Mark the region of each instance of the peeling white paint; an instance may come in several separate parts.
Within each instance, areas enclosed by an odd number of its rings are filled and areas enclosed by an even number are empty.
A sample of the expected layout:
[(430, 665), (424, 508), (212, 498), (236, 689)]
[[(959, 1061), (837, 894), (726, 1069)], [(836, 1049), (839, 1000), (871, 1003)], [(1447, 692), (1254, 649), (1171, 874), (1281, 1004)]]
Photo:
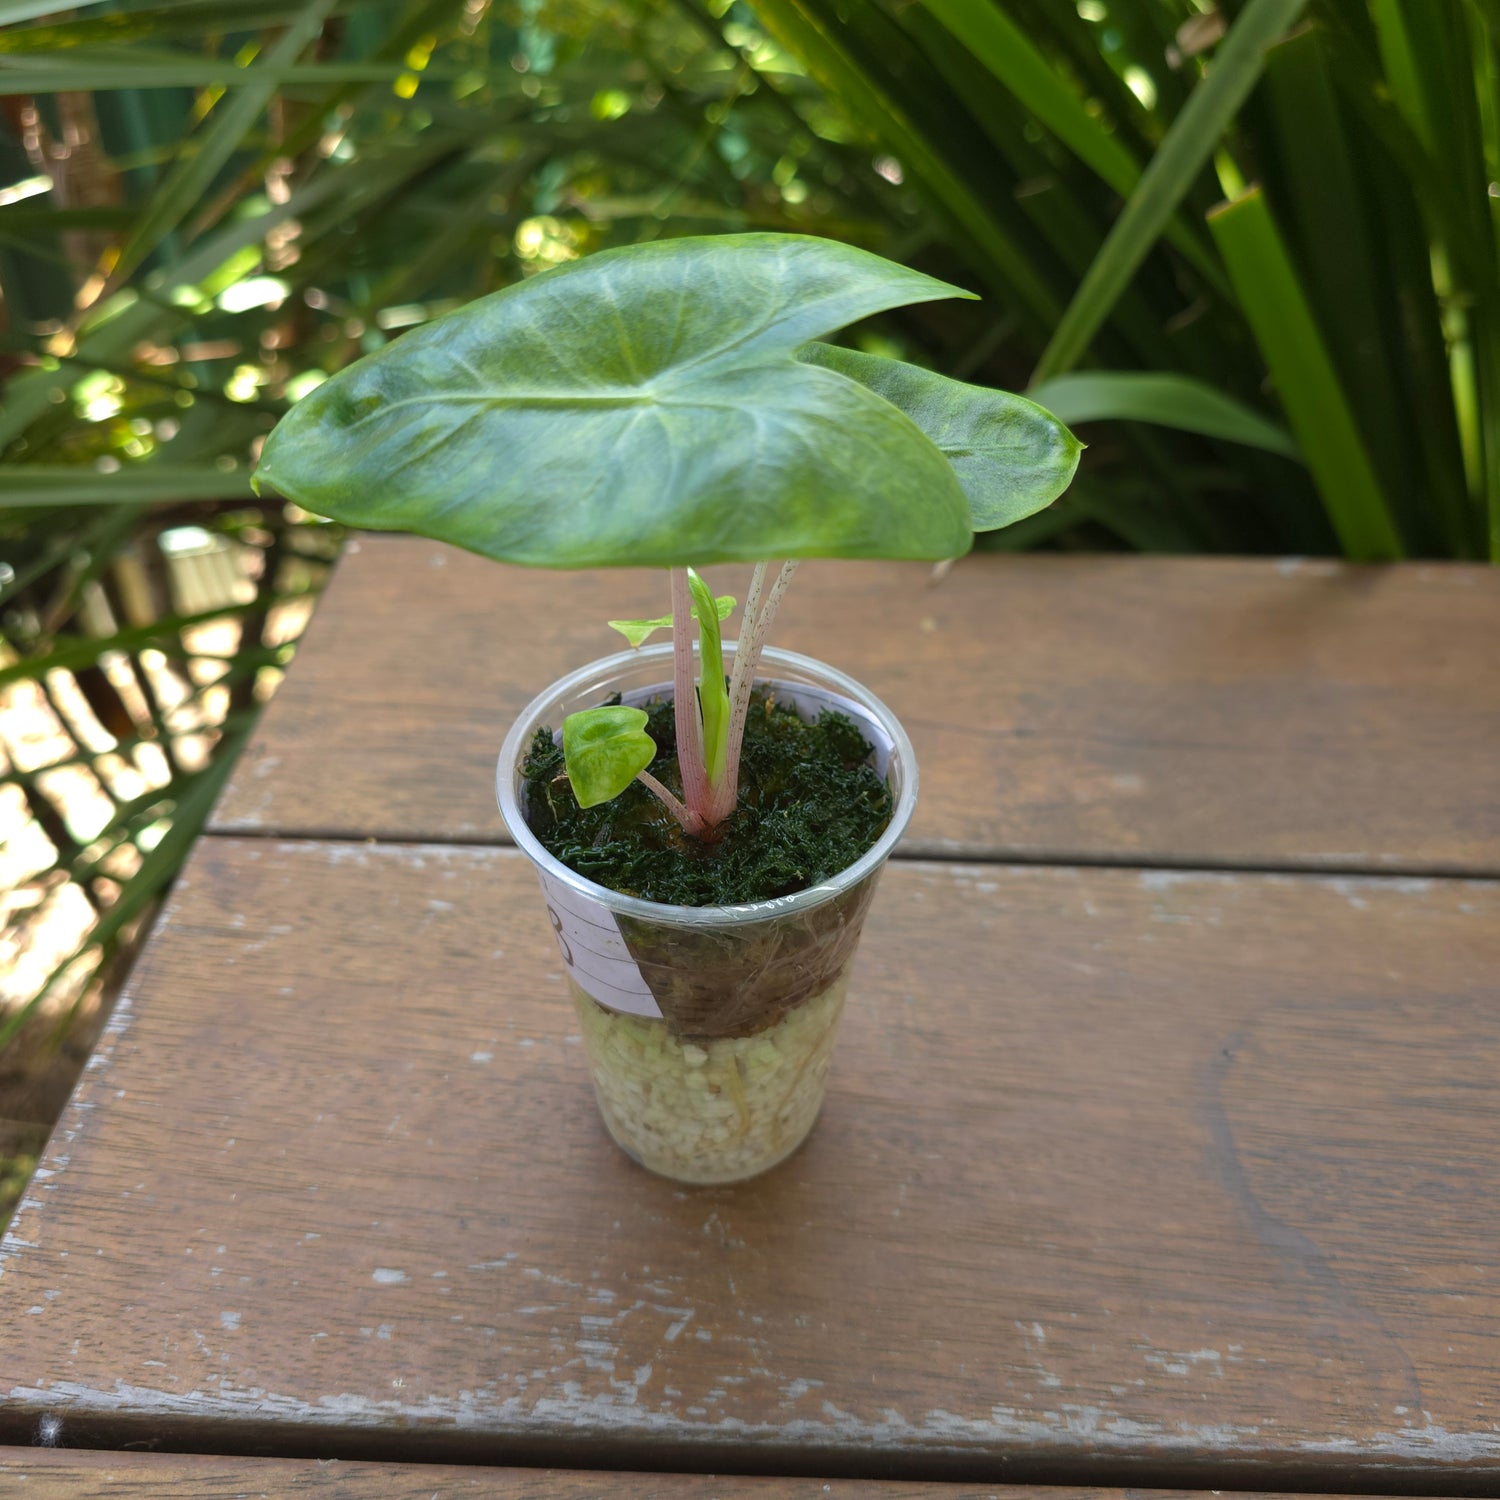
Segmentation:
[(797, 1378), (781, 1386), (781, 1394), (785, 1402), (794, 1402), (800, 1399), (811, 1391), (824, 1388), (824, 1382), (817, 1379)]

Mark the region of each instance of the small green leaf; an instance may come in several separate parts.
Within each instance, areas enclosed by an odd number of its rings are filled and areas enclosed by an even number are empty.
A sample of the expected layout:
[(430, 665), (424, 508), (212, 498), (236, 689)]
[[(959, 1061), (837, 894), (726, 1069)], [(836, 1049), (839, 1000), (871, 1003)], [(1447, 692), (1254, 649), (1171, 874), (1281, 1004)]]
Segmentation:
[(850, 246), (806, 236), (753, 233), (657, 241), (600, 252), (517, 283), (414, 330), (326, 381), (296, 404), (268, 438), (258, 472), (265, 483), (312, 511), (373, 529), (416, 532), (501, 560), (546, 567), (665, 566), (815, 556), (941, 558), (961, 554), (971, 545), (967, 502), (950, 466), (913, 423), (862, 385), (795, 359), (801, 345), (878, 311), (968, 293)]
[(727, 748), (730, 705), (724, 675), (718, 604), (706, 583), (694, 569), (688, 567), (687, 574), (693, 601), (693, 611), (699, 622), (700, 640), (700, 668), (699, 697), (703, 728), (703, 757), (710, 784), (716, 786), (722, 781), (727, 761)]
[[(609, 620), (607, 624), (624, 635), (632, 648), (639, 648), (655, 630), (671, 628), (673, 622), (671, 614), (653, 619), (623, 620)], [(719, 621), (726, 620), (738, 603), (734, 597), (725, 595), (715, 599)]]
[(798, 359), (848, 376), (905, 413), (949, 460), (969, 503), (971, 529), (983, 532), (1005, 527), (1050, 505), (1066, 489), (1078, 465), (1082, 445), (1065, 426), (1041, 406), (1013, 394), (963, 383), (910, 364), (821, 343), (810, 343), (798, 352)]
[(647, 768), (655, 757), (655, 744), (644, 730), (648, 717), (644, 710), (616, 705), (576, 712), (564, 718), (563, 739), (565, 766), (574, 796), (581, 807), (588, 808), (610, 800), (619, 795), (641, 771)]

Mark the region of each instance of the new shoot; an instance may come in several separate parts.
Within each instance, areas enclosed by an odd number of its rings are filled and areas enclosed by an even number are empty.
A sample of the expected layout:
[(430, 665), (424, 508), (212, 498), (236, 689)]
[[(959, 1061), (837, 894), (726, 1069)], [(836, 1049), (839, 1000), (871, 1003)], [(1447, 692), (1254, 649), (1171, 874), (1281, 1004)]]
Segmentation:
[[(647, 770), (655, 758), (655, 745), (646, 731), (647, 716), (643, 710), (615, 705), (576, 712), (563, 721), (563, 743), (568, 780), (581, 807), (590, 807), (617, 797), (633, 779), (639, 779), (666, 807), (690, 836), (712, 843), (738, 803), (740, 755), (755, 674), (774, 617), (797, 565), (794, 559), (781, 564), (770, 591), (763, 587), (770, 565), (762, 561), (755, 566), (727, 687), (722, 668), (723, 650), (719, 623), (732, 612), (736, 601), (730, 596), (715, 597), (694, 568), (672, 569), (674, 615), (651, 620), (609, 621), (637, 648), (655, 629), (672, 627), (674, 650), (674, 715), (683, 795), (680, 799)], [(699, 645), (699, 671), (694, 681), (692, 626), (696, 620)]]

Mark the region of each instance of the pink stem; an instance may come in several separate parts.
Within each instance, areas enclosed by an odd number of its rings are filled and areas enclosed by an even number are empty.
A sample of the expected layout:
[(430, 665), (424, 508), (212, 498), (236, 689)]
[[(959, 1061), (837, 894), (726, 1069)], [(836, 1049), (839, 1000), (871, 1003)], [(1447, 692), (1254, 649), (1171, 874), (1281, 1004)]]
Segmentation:
[(637, 778), (658, 798), (689, 835), (697, 836), (702, 830), (702, 822), (667, 788), (646, 770), (637, 773)]
[(693, 648), (694, 618), (686, 569), (673, 568), (671, 572), (673, 608), (674, 674), (674, 707), (678, 759), (686, 806), (701, 826), (713, 826), (709, 814), (710, 791), (703, 753), (701, 719), (693, 668)]
[(760, 565), (752, 583), (737, 647), (731, 683), (731, 716), (728, 731), (725, 775), (720, 787), (714, 789), (715, 799), (710, 811), (711, 823), (717, 823), (728, 817), (737, 805), (740, 760), (749, 701), (753, 689), (755, 672), (768, 637), (770, 627), (798, 565), (795, 559), (782, 564), (764, 605), (760, 606), (759, 587), (764, 575)]

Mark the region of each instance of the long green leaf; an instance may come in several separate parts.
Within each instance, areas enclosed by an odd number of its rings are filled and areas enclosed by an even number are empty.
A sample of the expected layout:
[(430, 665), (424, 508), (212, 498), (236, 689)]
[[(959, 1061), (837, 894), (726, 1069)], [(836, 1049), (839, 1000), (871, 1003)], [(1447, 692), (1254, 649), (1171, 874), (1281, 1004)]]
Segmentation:
[(1326, 508), (1347, 555), (1357, 560), (1399, 559), (1403, 549), (1387, 504), (1307, 302), (1261, 189), (1255, 188), (1215, 211), (1209, 223)]
[[(928, 8), (1015, 97), (1037, 120), (1122, 197), (1128, 197), (1139, 181), (1142, 169), (1130, 151), (1089, 112), (1083, 101), (998, 0), (924, 0)], [(1175, 217), (1167, 226), (1167, 236), (1213, 286), (1223, 289), (1223, 274), (1199, 236)]]
[(833, 33), (801, 0), (753, 0), (756, 13), (779, 42), (803, 62), (811, 76), (851, 111), (862, 129), (873, 139), (886, 141), (908, 169), (987, 258), (996, 276), (1041, 326), (1049, 326), (1061, 309), (1057, 298), (1033, 263), (998, 230), (980, 200), (922, 136), (898, 101), (876, 88), (840, 45)]
[[(128, 65), (83, 62), (60, 65), (50, 60), (42, 65), (0, 62), (0, 97), (77, 90), (101, 91), (169, 87), (256, 89), (266, 98), (277, 89), (289, 85), (326, 85), (392, 81), (408, 70), (403, 65), (382, 63), (333, 63), (275, 67), (268, 64), (237, 68), (232, 61), (204, 59), (170, 63), (140, 62)], [(446, 81), (458, 76), (454, 70), (428, 69), (423, 76), (429, 81)]]
[[(1459, 0), (1421, 0), (1420, 4), (1382, 0), (1377, 9), (1382, 51), (1390, 60), (1400, 53), (1403, 79), (1397, 98), (1429, 151), (1433, 180), (1447, 185), (1444, 216), (1437, 229), (1452, 257), (1450, 300), (1464, 311), (1453, 341), (1453, 374), (1460, 404), (1473, 412), (1469, 426), (1474, 492), (1489, 513), (1491, 555), (1500, 561), (1500, 255), (1490, 169), (1486, 157), (1483, 115), (1476, 96), (1474, 56), (1483, 54), (1489, 42), (1479, 13)], [(1397, 45), (1387, 45), (1391, 33), (1400, 33)]]
[(198, 205), (218, 172), (239, 147), (276, 90), (275, 70), (292, 64), (317, 34), (337, 0), (309, 0), (300, 15), (266, 56), (266, 77), (237, 91), (215, 116), (212, 124), (155, 194), (121, 250), (114, 272), (117, 280), (128, 276)]
[(1414, 48), (1414, 40), (1402, 0), (1369, 0), (1371, 15), (1374, 21), (1390, 95), (1430, 156), (1436, 143), (1430, 100), (1424, 87)]
[(1199, 174), (1260, 75), (1266, 50), (1297, 19), (1308, 0), (1249, 0), (1213, 57), (1213, 64), (1171, 126), (1055, 330), (1032, 378), (1036, 384), (1071, 369), (1080, 359)]
[(927, 7), (1041, 123), (1122, 196), (1128, 196), (1141, 175), (1141, 168), (1130, 152), (1091, 115), (1054, 66), (1009, 15), (1000, 0), (924, 0)]
[(1371, 37), (1358, 38), (1348, 30), (1336, 32), (1323, 56), (1336, 86), (1340, 108), (1349, 113), (1348, 147), (1355, 158), (1357, 179), (1371, 199), (1374, 233), (1358, 238), (1355, 251), (1390, 277), (1385, 335), (1394, 342), (1396, 356), (1379, 361), (1374, 377), (1392, 380), (1402, 418), (1415, 435), (1421, 491), (1411, 503), (1433, 507), (1455, 557), (1483, 555), (1481, 520), (1466, 483), (1469, 434), (1461, 433), (1461, 401), (1473, 389), (1457, 372), (1444, 320), (1456, 310), (1446, 266), (1440, 287), (1433, 250), (1435, 239), (1452, 249), (1454, 231), (1444, 227), (1463, 217), (1450, 206), (1449, 173), (1434, 166), (1389, 93)]
[(1032, 388), (1028, 395), (1063, 421), (1072, 424), (1101, 420), (1142, 421), (1250, 446), (1300, 461), (1301, 453), (1291, 434), (1282, 426), (1223, 393), (1187, 376), (1141, 372), (1079, 372), (1056, 377)]
[(722, 643), (717, 602), (710, 588), (694, 568), (686, 569), (694, 617), (698, 621), (700, 674), (698, 695), (702, 726), (702, 752), (704, 765), (711, 786), (721, 783), (726, 768), (731, 707), (722, 666)]
[(1414, 307), (1400, 304), (1383, 271), (1386, 258), (1374, 253), (1384, 229), (1384, 203), (1370, 204), (1366, 191), (1386, 192), (1386, 183), (1360, 178), (1327, 64), (1330, 41), (1322, 28), (1309, 25), (1278, 44), (1268, 53), (1263, 96), (1283, 170), (1272, 198), (1331, 357), (1372, 458), (1399, 513), (1403, 534), (1418, 549), (1437, 545), (1431, 497), (1423, 492), (1413, 398), (1403, 387), (1413, 372), (1400, 353), (1402, 337), (1410, 341)]
[[(0, 0), (0, 25), (9, 25), (45, 16), (56, 12), (60, 7), (60, 0)], [(71, 0), (71, 9), (85, 9), (100, 5), (104, 0)]]
[[(284, 25), (295, 19), (302, 6), (294, 0), (168, 0), (169, 3), (81, 16), (70, 13), (82, 7), (70, 6), (64, 18), (0, 33), (0, 55), (47, 54), (92, 45), (150, 40), (160, 41), (179, 36), (201, 37)], [(53, 0), (35, 15), (54, 16), (65, 9), (60, 0)], [(361, 4), (363, 0), (342, 0), (335, 13)]]
[[(927, 137), (976, 193), (1001, 234), (1058, 285), (1070, 284), (1085, 272), (1108, 226), (1099, 219), (1108, 197), (1089, 168), (1060, 155), (1052, 141), (1039, 139), (1031, 116), (947, 28), (923, 7), (902, 9), (902, 30), (930, 66), (932, 73), (886, 81), (912, 101)], [(1176, 352), (1162, 320), (1140, 288), (1132, 287), (1122, 296), (1114, 312), (1111, 331), (1125, 346), (1111, 349), (1111, 359), (1125, 365), (1171, 363)], [(1217, 266), (1217, 258), (1200, 225), (1201, 257)], [(983, 156), (975, 150), (981, 139), (988, 144)], [(875, 49), (882, 61), (892, 49)], [(1221, 267), (1215, 272), (1227, 295)]]
[(263, 610), (276, 601), (275, 597), (241, 605), (232, 605), (189, 615), (169, 617), (100, 637), (58, 636), (41, 654), (26, 657), (0, 668), (0, 689), (18, 681), (35, 680), (54, 670), (76, 671), (114, 652), (132, 652), (145, 648), (181, 650), (181, 632), (200, 625), (238, 617)]
[(245, 470), (225, 472), (215, 468), (193, 468), (160, 464), (142, 464), (106, 474), (78, 466), (11, 465), (0, 474), (0, 504), (17, 507), (146, 503), (184, 500), (253, 499), (249, 475)]

